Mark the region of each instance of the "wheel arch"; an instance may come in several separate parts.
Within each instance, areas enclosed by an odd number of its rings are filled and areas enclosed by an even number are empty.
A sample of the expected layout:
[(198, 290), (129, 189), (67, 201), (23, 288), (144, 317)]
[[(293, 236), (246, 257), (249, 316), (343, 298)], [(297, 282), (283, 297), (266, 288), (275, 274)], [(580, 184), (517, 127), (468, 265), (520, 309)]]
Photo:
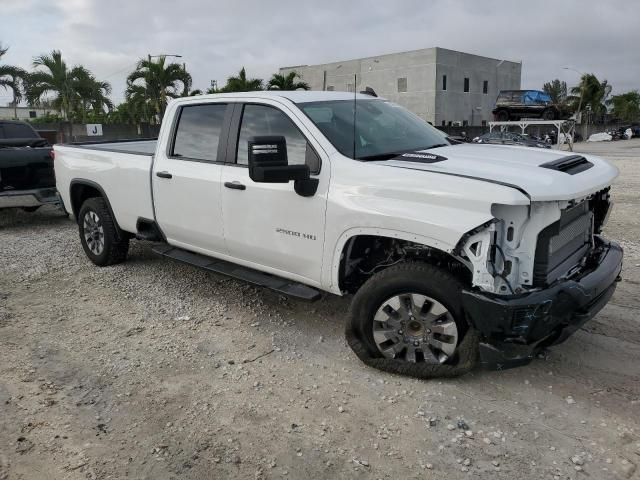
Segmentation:
[(426, 247), (432, 251), (449, 258), (453, 261), (459, 262), (452, 254), (456, 246), (433, 238), (407, 232), (377, 228), (355, 228), (348, 230), (341, 235), (334, 249), (332, 259), (330, 274), (330, 292), (343, 296), (344, 290), (344, 281), (346, 276), (347, 270), (346, 260), (350, 258), (352, 248), (358, 241), (379, 239), (389, 241), (402, 241), (420, 246)]
[(72, 214), (76, 221), (78, 220), (78, 215), (83, 203), (88, 199), (98, 197), (103, 198), (107, 206), (109, 213), (115, 224), (118, 236), (121, 237), (123, 232), (120, 228), (108, 197), (103, 188), (97, 183), (87, 179), (75, 178), (70, 183), (70, 191), (69, 191), (71, 203)]

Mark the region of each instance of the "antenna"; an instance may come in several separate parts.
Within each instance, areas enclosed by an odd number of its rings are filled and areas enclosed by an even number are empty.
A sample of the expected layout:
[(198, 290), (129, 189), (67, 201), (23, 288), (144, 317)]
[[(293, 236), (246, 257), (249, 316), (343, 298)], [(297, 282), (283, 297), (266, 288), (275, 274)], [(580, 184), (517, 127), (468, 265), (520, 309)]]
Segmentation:
[(353, 108), (354, 106), (353, 121), (353, 159), (356, 160), (356, 135), (357, 129), (356, 131), (357, 111), (357, 88), (356, 90), (357, 82), (357, 73), (354, 73), (354, 82), (353, 86), (354, 96), (354, 101)]

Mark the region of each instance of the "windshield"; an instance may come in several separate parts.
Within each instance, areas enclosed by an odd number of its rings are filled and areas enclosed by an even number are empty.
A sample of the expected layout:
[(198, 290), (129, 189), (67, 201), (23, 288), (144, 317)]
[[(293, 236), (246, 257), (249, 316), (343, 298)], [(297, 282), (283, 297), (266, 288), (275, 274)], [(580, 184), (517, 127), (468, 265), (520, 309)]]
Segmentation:
[(341, 154), (350, 158), (369, 160), (392, 158), (400, 153), (450, 145), (444, 133), (439, 131), (417, 116), (396, 104), (379, 99), (363, 100), (357, 99), (355, 141), (354, 143), (354, 100), (340, 100), (300, 103), (299, 106)]

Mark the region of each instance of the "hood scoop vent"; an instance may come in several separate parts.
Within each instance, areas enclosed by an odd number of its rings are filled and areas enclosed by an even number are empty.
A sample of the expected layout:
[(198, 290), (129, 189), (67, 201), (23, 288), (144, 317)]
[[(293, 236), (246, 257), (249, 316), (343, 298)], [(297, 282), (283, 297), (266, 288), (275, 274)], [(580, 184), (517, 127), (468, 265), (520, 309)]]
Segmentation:
[(592, 163), (582, 156), (578, 155), (570, 155), (547, 163), (541, 164), (540, 167), (563, 172), (572, 175), (576, 174), (589, 169), (594, 166)]

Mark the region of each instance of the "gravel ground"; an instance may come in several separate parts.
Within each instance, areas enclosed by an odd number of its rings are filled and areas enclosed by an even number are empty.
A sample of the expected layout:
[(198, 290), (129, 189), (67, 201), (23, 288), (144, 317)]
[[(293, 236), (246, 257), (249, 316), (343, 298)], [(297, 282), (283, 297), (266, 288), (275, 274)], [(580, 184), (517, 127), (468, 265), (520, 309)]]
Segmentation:
[(356, 478), (639, 479), (640, 333), (638, 286), (640, 282), (640, 168), (640, 139), (623, 142), (577, 145), (612, 159), (622, 171), (614, 192), (616, 204), (606, 234), (622, 242), (626, 251), (624, 278), (610, 304), (570, 340), (526, 367), (502, 372), (477, 371), (456, 380), (420, 381), (378, 372), (362, 365), (343, 340), (343, 323), (349, 300), (330, 296), (312, 305), (232, 280), (154, 257), (149, 243), (133, 242), (128, 263), (101, 269), (90, 264), (80, 247), (75, 224), (55, 210), (44, 208), (33, 214), (13, 210), (0, 213), (0, 479), (71, 479)]

